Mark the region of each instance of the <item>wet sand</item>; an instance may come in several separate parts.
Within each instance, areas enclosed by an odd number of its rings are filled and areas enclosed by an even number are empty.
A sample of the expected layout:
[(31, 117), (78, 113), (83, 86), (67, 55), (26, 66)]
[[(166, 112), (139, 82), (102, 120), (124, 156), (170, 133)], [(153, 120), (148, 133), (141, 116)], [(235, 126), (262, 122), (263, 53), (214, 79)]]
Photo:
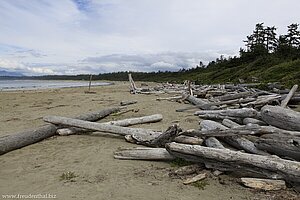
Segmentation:
[[(227, 176), (222, 174), (219, 178), (211, 177), (205, 181), (209, 184), (202, 189), (189, 185), (183, 185), (182, 180), (169, 177), (168, 173), (174, 168), (168, 162), (136, 161), (117, 160), (113, 158), (114, 151), (121, 147), (135, 147), (136, 145), (125, 142), (121, 137), (102, 136), (96, 133), (92, 135), (56, 136), (12, 152), (0, 156), (0, 195), (11, 194), (49, 194), (56, 195), (56, 199), (102, 199), (127, 200), (131, 199), (146, 200), (152, 199), (159, 200), (170, 199), (174, 200), (187, 199), (201, 199), (205, 200), (214, 199), (255, 199), (259, 197), (253, 191), (240, 185)], [(87, 94), (83, 92), (88, 88), (75, 88), (43, 90), (0, 92), (0, 118), (1, 136), (38, 127), (44, 124), (42, 117), (47, 115), (72, 116), (109, 107), (118, 106), (121, 100), (137, 100), (138, 103), (127, 107), (138, 110), (138, 112), (130, 112), (117, 116), (111, 116), (101, 121), (114, 120), (160, 113), (164, 118), (162, 122), (135, 126), (158, 130), (165, 130), (173, 123), (179, 123), (183, 129), (197, 128), (199, 120), (192, 112), (176, 113), (175, 109), (187, 106), (176, 102), (156, 101), (155, 98), (170, 96), (165, 94), (155, 95), (129, 95), (129, 83), (117, 82), (113, 85), (92, 87), (96, 94)], [(61, 180), (61, 174), (72, 171), (77, 176), (71, 181)]]

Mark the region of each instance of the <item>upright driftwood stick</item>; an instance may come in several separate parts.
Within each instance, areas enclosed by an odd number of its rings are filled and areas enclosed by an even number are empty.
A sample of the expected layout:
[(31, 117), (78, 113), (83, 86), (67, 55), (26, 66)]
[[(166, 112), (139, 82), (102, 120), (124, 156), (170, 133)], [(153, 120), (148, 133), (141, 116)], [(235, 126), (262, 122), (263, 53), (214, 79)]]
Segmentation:
[(192, 145), (180, 144), (172, 142), (166, 145), (167, 150), (171, 153), (176, 152), (195, 156), (200, 158), (208, 159), (226, 163), (234, 163), (238, 165), (240, 164), (246, 166), (251, 167), (256, 167), (278, 173), (284, 177), (285, 179), (297, 182), (300, 182), (300, 162), (290, 161), (275, 157), (270, 156), (266, 156), (251, 154), (234, 151), (227, 149), (220, 149), (205, 147), (198, 145)]
[(290, 100), (293, 96), (297, 90), (298, 89), (298, 85), (296, 84), (295, 84), (290, 91), (284, 100), (281, 101), (281, 105), (280, 106), (284, 108), (285, 108)]
[[(1, 137), (0, 138), (0, 155), (19, 148), (35, 143), (55, 135), (58, 128), (57, 126), (53, 125), (46, 125), (36, 129), (18, 133)], [(106, 116), (110, 114), (119, 110), (121, 109), (119, 108), (108, 108), (99, 111), (78, 116), (75, 118), (90, 121), (95, 121), (105, 117)]]

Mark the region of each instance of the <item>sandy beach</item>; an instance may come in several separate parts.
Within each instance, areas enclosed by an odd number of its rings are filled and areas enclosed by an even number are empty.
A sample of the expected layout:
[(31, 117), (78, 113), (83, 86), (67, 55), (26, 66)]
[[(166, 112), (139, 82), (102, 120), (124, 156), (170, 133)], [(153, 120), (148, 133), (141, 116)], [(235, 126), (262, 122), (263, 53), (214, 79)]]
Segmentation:
[[(48, 194), (55, 195), (56, 199), (112, 199), (116, 200), (145, 199), (170, 199), (174, 200), (187, 199), (254, 199), (261, 198), (262, 193), (257, 193), (240, 185), (226, 174), (219, 177), (211, 177), (206, 180), (208, 184), (203, 190), (194, 186), (182, 184), (182, 180), (169, 177), (168, 173), (174, 168), (169, 162), (135, 161), (117, 160), (113, 158), (114, 151), (121, 147), (133, 147), (137, 145), (126, 143), (122, 137), (104, 136), (96, 133), (91, 135), (56, 136), (26, 147), (0, 156), (0, 195), (21, 194)], [(176, 102), (156, 101), (157, 97), (172, 96), (167, 94), (153, 95), (130, 95), (128, 82), (117, 82), (113, 85), (92, 87), (96, 94), (88, 94), (84, 92), (87, 88), (74, 88), (20, 91), (0, 92), (0, 125), (1, 129), (0, 136), (11, 134), (21, 131), (36, 128), (44, 124), (42, 118), (47, 115), (54, 115), (70, 117), (76, 115), (119, 105), (121, 100), (137, 100), (138, 104), (127, 106), (137, 112), (130, 112), (117, 116), (110, 116), (101, 121), (107, 121), (156, 114), (163, 114), (163, 121), (157, 123), (134, 126), (157, 130), (165, 130), (173, 123), (178, 123), (184, 129), (198, 128), (199, 118), (193, 115), (193, 111), (177, 113), (175, 109), (187, 106)], [(72, 171), (77, 176), (71, 181), (60, 180), (61, 174)]]

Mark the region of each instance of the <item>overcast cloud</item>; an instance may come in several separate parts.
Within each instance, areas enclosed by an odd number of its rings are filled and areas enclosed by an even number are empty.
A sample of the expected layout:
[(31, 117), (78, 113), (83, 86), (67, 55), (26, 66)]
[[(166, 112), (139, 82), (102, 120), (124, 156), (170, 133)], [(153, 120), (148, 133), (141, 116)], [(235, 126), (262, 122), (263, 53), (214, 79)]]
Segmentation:
[(0, 0), (0, 70), (17, 71), (27, 75), (59, 74), (99, 73), (123, 70), (150, 71), (157, 70), (177, 70), (181, 68), (195, 67), (201, 60), (206, 63), (222, 55), (229, 56), (238, 54), (238, 50), (243, 44), (242, 40), (251, 33), (256, 23), (263, 22), (267, 25), (278, 27), (278, 34), (286, 33), (286, 26), (292, 23), (299, 23), (300, 15), (300, 2), (295, 0), (161, 0), (12, 0)]

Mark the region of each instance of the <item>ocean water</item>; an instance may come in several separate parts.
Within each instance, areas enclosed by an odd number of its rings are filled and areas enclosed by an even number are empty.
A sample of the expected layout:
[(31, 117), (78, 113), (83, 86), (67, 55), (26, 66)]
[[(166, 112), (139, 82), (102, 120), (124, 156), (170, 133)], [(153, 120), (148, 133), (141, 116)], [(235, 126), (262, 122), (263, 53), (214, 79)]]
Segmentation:
[[(89, 83), (89, 81), (70, 81), (50, 80), (0, 80), (0, 91), (4, 91), (23, 90), (30, 90), (41, 89), (60, 88), (81, 87), (88, 87)], [(100, 86), (109, 85), (112, 83), (100, 82), (96, 81), (98, 82), (92, 82), (91, 86)]]

